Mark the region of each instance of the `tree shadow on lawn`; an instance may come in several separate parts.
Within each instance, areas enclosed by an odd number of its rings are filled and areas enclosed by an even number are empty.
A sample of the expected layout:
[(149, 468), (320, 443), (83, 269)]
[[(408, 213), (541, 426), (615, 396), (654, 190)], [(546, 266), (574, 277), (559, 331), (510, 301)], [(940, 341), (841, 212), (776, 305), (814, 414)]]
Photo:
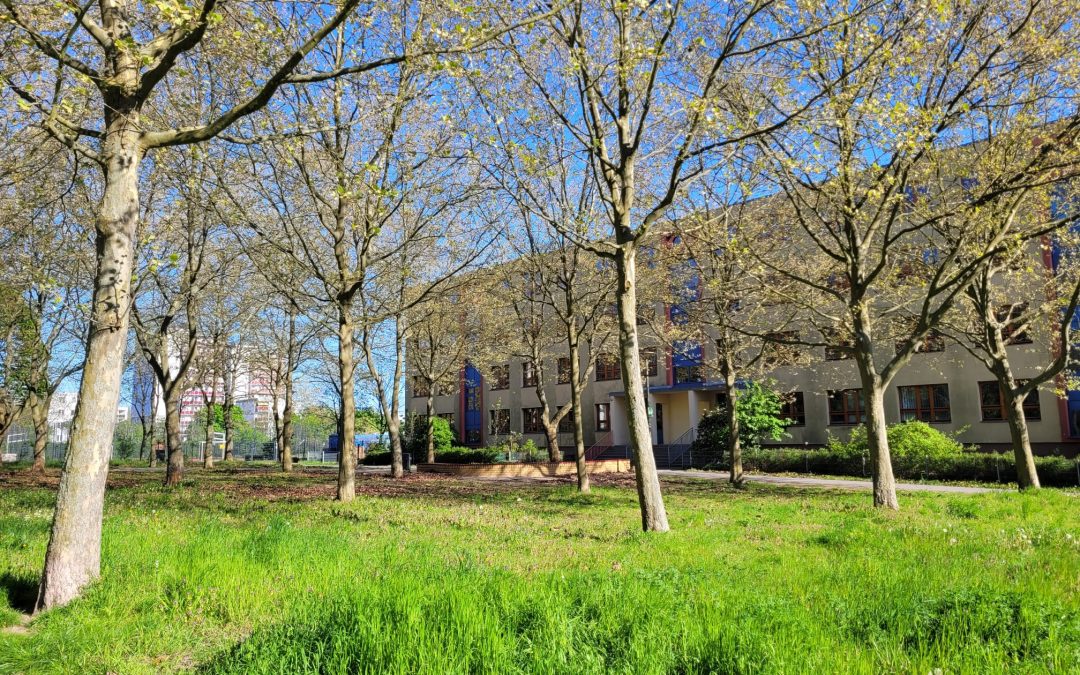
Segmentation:
[(8, 605), (13, 609), (24, 614), (31, 614), (36, 603), (39, 586), (39, 582), (36, 577), (14, 574), (5, 571), (0, 577), (0, 589), (6, 594)]

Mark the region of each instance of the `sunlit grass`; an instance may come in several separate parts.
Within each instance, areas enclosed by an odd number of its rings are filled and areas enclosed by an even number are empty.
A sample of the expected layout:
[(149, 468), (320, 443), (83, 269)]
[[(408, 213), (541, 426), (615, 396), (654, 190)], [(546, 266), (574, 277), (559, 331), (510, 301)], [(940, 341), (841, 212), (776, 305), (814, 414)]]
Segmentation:
[[(298, 490), (330, 490), (330, 475), (292, 477), (197, 471), (179, 491), (167, 492), (150, 475), (140, 484), (110, 491), (107, 508), (103, 577), (81, 601), (34, 619), (27, 635), (0, 634), (0, 672), (155, 672), (188, 669), (231, 673), (354, 672), (720, 672), (1066, 672), (1080, 668), (1080, 506), (1077, 496), (1051, 491), (1035, 494), (905, 495), (900, 514), (873, 511), (866, 494), (751, 487), (735, 491), (711, 482), (681, 481), (666, 485), (673, 532), (662, 536), (639, 533), (634, 492), (623, 488), (602, 488), (583, 498), (566, 485), (520, 486), (427, 481), (398, 486), (382, 477), (361, 477), (361, 497), (345, 506), (314, 494), (297, 501), (259, 499)], [(27, 589), (32, 593), (46, 545), (52, 493), (41, 488), (0, 489), (0, 584), (0, 623), (13, 623)]]

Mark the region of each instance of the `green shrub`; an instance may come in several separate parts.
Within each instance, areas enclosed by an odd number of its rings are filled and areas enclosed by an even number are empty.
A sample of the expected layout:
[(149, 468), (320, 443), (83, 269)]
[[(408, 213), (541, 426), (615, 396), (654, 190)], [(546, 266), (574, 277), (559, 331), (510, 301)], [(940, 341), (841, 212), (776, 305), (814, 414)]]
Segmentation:
[[(756, 382), (751, 382), (740, 393), (736, 401), (736, 411), (740, 426), (740, 443), (744, 451), (758, 449), (764, 440), (778, 441), (786, 436), (785, 429), (792, 421), (781, 417), (783, 400), (780, 394)], [(697, 436), (692, 445), (692, 452), (703, 458), (709, 458), (709, 463), (721, 462), (728, 445), (730, 428), (727, 409), (715, 408), (705, 412), (697, 427)]]
[[(1010, 454), (964, 450), (955, 454), (934, 456), (906, 453), (893, 458), (894, 474), (901, 479), (924, 479), (1014, 483), (1016, 479), (1015, 465)], [(836, 444), (822, 449), (764, 448), (744, 453), (743, 460), (745, 470), (772, 473), (790, 472), (865, 477), (870, 476), (870, 464), (866, 455), (853, 450), (853, 446), (846, 444)], [(1048, 487), (1064, 487), (1079, 485), (1076, 461), (1059, 456), (1035, 457), (1036, 468), (1042, 485)]]
[[(378, 451), (369, 450), (362, 461), (362, 464), (367, 465), (381, 466), (390, 465), (392, 461), (392, 453), (388, 450), (382, 449)], [(377, 444), (384, 448), (386, 447), (381, 444)]]
[[(406, 417), (402, 429), (403, 451), (412, 453), (414, 458), (425, 458), (427, 451), (427, 421), (425, 416), (410, 412)], [(456, 437), (456, 433), (449, 421), (439, 416), (432, 419), (434, 446), (436, 454), (445, 451), (450, 450)]]
[(500, 453), (497, 448), (479, 448), (453, 447), (445, 451), (436, 453), (436, 462), (443, 463), (468, 464), (469, 463), (493, 463), (499, 460)]

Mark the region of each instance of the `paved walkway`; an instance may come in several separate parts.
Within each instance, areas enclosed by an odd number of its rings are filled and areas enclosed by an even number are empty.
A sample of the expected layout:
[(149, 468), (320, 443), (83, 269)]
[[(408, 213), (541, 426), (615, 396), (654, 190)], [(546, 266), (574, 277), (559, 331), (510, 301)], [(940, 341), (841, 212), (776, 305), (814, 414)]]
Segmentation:
[[(796, 476), (754, 475), (745, 474), (745, 481), (796, 487), (831, 488), (853, 490), (872, 490), (872, 481), (841, 479), (819, 478)], [(998, 492), (1000, 489), (965, 486), (925, 484), (897, 483), (897, 490), (947, 493), (972, 494)], [(663, 476), (675, 476), (707, 480), (729, 480), (728, 472), (705, 471), (659, 470), (658, 473)]]

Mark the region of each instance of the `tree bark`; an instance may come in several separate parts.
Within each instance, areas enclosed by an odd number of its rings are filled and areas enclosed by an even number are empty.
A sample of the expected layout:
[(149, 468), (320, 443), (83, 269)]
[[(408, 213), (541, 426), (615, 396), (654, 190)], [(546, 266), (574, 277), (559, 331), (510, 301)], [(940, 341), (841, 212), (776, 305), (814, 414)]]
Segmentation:
[(590, 483), (587, 468), (583, 429), (583, 414), (581, 400), (581, 389), (579, 385), (580, 372), (579, 351), (576, 340), (572, 340), (570, 363), (571, 403), (573, 418), (576, 461), (577, 483), (578, 491), (582, 493), (590, 492)]
[(356, 453), (355, 448), (355, 406), (353, 376), (354, 368), (353, 339), (353, 327), (351, 319), (351, 303), (339, 300), (339, 374), (341, 386), (341, 436), (339, 440), (339, 469), (337, 489), (337, 501), (348, 502), (355, 498)]
[(45, 455), (48, 438), (48, 412), (50, 397), (41, 397), (32, 392), (28, 402), (35, 433), (33, 460), (31, 468), (32, 473), (45, 474)]
[(166, 452), (167, 456), (166, 476), (164, 482), (164, 486), (174, 486), (179, 484), (183, 479), (184, 461), (182, 446), (180, 424), (179, 402), (180, 384), (175, 382), (169, 389), (165, 397)]
[(433, 416), (434, 418), (434, 404), (433, 385), (429, 384), (429, 394), (426, 398), (427, 428), (427, 439), (426, 462), (430, 464), (435, 462), (434, 425)]
[(223, 461), (233, 461), (234, 455), (233, 423), (231, 412), (233, 406), (235, 378), (234, 374), (236, 365), (230, 355), (231, 349), (227, 343), (225, 349), (225, 370), (223, 400), (223, 408), (224, 442)]
[(105, 185), (96, 225), (96, 268), (86, 355), (75, 414), (57, 496), (54, 518), (35, 610), (45, 610), (68, 603), (100, 575), (101, 533), (104, 495), (124, 365), (124, 354), (127, 340), (134, 239), (139, 210), (138, 169), (143, 154), (138, 139), (138, 111), (117, 101), (106, 101), (106, 135), (102, 149), (105, 168)]
[(884, 409), (884, 387), (874, 375), (863, 374), (863, 389), (866, 407), (866, 427), (873, 488), (873, 503), (875, 507), (898, 510), (899, 506), (896, 494), (896, 488), (887, 433), (887, 426)]
[(562, 461), (562, 455), (558, 440), (558, 424), (549, 423), (544, 425), (549, 461), (554, 463)]
[(213, 467), (214, 461), (213, 455), (214, 419), (214, 414), (212, 404), (206, 406), (206, 419), (204, 459), (204, 468), (208, 469)]
[(1024, 413), (1023, 406), (1024, 398), (1015, 394), (1015, 389), (1005, 382), (999, 381), (1005, 401), (1015, 463), (1018, 487), (1021, 490), (1041, 487), (1036, 468), (1030, 440), (1028, 425)]
[[(285, 386), (284, 407), (281, 416), (281, 456), (282, 468), (284, 472), (291, 472), (293, 468), (292, 443), (292, 420), (293, 416), (292, 405), (293, 390), (292, 371), (285, 373)], [(273, 404), (276, 411), (276, 400)]]
[[(723, 368), (723, 372), (727, 396), (729, 433), (728, 442), (728, 448), (731, 465), (729, 480), (732, 485), (741, 485), (744, 480), (740, 436), (740, 421), (737, 413), (738, 391), (734, 369), (729, 366)], [(731, 363), (730, 353), (727, 362)]]
[(665, 532), (669, 530), (667, 518), (656, 468), (641, 372), (637, 330), (636, 291), (636, 250), (631, 244), (623, 244), (618, 250), (616, 258), (617, 285), (616, 292), (618, 314), (620, 355), (623, 385), (625, 389), (631, 446), (635, 463), (635, 474), (643, 531)]

